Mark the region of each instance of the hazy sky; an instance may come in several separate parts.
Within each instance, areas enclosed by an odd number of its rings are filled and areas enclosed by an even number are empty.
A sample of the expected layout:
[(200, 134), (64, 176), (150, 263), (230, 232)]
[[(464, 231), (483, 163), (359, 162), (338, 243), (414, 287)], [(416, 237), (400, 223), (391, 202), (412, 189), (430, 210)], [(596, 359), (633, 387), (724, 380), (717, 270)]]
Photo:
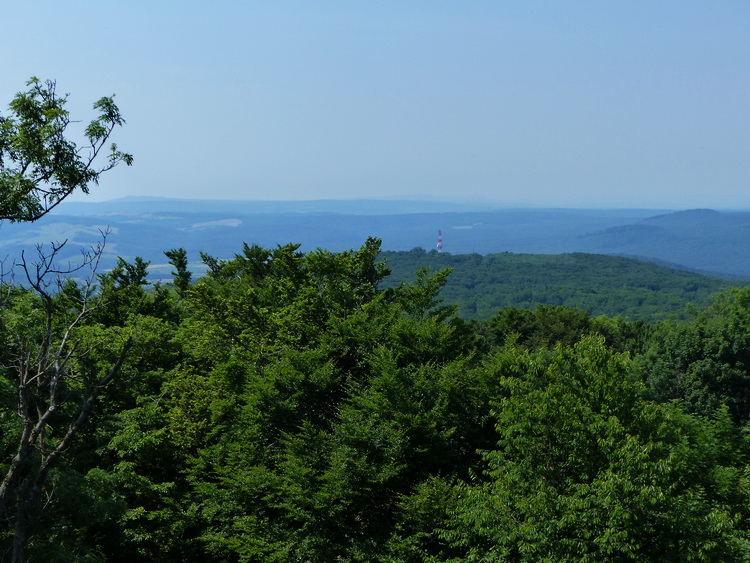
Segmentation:
[(60, 90), (71, 93), (69, 107), (75, 119), (91, 118), (90, 103), (113, 92), (128, 123), (115, 140), (135, 157), (135, 166), (111, 171), (91, 193), (95, 201), (130, 195), (202, 198), (292, 199), (425, 197), (492, 200), (509, 205), (750, 208), (750, 2), (744, 0), (438, 1), (175, 1), (30, 0), (3, 4), (0, 40), (0, 114), (30, 76), (56, 79)]

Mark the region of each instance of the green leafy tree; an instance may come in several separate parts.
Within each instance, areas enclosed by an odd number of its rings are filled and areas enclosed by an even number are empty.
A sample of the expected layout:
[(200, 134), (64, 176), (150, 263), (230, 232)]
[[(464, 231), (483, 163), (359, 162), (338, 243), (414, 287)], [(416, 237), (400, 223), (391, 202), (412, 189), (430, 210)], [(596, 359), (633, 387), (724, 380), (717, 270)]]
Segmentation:
[(175, 267), (175, 271), (172, 273), (174, 277), (174, 285), (180, 295), (184, 295), (190, 284), (191, 278), (191, 273), (188, 269), (187, 251), (183, 248), (179, 248), (163, 252), (169, 261), (169, 263)]
[(695, 316), (691, 322), (683, 324), (663, 324), (657, 328), (650, 343), (650, 349), (637, 359), (639, 372), (649, 388), (649, 395), (659, 401), (678, 399), (692, 412), (711, 417), (726, 405), (735, 422), (743, 424), (750, 420), (750, 288), (736, 288), (717, 295), (713, 303)]
[[(31, 519), (37, 511), (49, 473), (72, 443), (90, 416), (97, 398), (118, 375), (134, 343), (134, 337), (128, 330), (113, 329), (105, 334), (93, 327), (85, 326), (87, 318), (97, 306), (98, 299), (94, 295), (93, 272), (102, 248), (87, 256), (84, 262), (92, 267), (91, 277), (83, 287), (59, 281), (52, 283), (50, 276), (71, 271), (62, 271), (56, 267), (55, 258), (59, 246), (54, 246), (48, 255), (39, 250), (39, 260), (34, 263), (27, 262), (24, 255), (21, 263), (27, 281), (31, 288), (8, 301), (2, 315), (5, 332), (6, 362), (4, 366), (6, 375), (17, 387), (17, 410), (19, 421), (17, 446), (0, 485), (0, 519), (13, 514), (9, 519), (14, 522), (13, 561), (22, 561)], [(106, 351), (102, 352), (103, 342), (109, 342)], [(102, 353), (98, 361), (92, 359)]]
[[(116, 127), (122, 126), (125, 122), (112, 97), (104, 97), (94, 103), (94, 109), (100, 114), (84, 128), (85, 143), (81, 147), (66, 137), (71, 120), (65, 105), (68, 97), (57, 95), (55, 81), (44, 82), (32, 77), (28, 82), (29, 89), (16, 95), (9, 105), (10, 113), (6, 116), (0, 115), (0, 218), (12, 221), (34, 221), (45, 215), (77, 189), (87, 194), (91, 183), (97, 184), (101, 173), (113, 168), (121, 162), (131, 166), (133, 160), (132, 156), (119, 150), (114, 143), (106, 147), (110, 137)], [(105, 157), (105, 162), (98, 166), (99, 156)]]
[[(83, 266), (91, 269), (83, 284), (62, 277), (75, 271), (58, 265), (55, 258), (62, 245), (53, 245), (51, 252), (40, 248), (35, 263), (23, 255), (19, 264), (29, 289), (5, 285), (0, 314), (0, 370), (3, 431), (0, 464), (4, 477), (0, 486), (0, 521), (7, 523), (10, 534), (0, 539), (16, 562), (26, 559), (63, 560), (75, 554), (96, 559), (109, 548), (102, 546), (102, 538), (108, 538), (111, 545), (124, 545), (122, 523), (127, 521), (128, 505), (118, 487), (130, 490), (136, 487), (126, 464), (111, 472), (105, 456), (94, 454), (98, 449), (104, 452), (112, 437), (112, 421), (135, 406), (140, 396), (149, 396), (160, 391), (163, 366), (171, 367), (170, 322), (174, 320), (167, 293), (157, 288), (149, 292), (143, 287), (147, 263), (137, 259), (133, 265), (123, 261), (111, 272), (97, 277), (96, 268), (104, 243), (84, 256)], [(87, 511), (93, 519), (81, 518), (81, 511)], [(162, 493), (170, 485), (160, 484)], [(115, 384), (125, 378), (127, 385)]]
[(559, 344), (571, 346), (587, 335), (597, 334), (605, 337), (606, 343), (618, 351), (629, 351), (634, 353), (643, 351), (651, 335), (651, 329), (642, 321), (627, 321), (619, 317), (613, 318), (603, 316), (592, 318), (585, 311), (565, 306), (539, 305), (532, 309), (522, 309), (514, 307), (504, 308), (481, 324), (482, 332), (491, 345), (502, 345), (507, 342), (514, 342), (529, 349), (552, 348)]
[(607, 351), (600, 339), (587, 338), (572, 348), (558, 347), (555, 351), (530, 354), (506, 348), (494, 360), (501, 386), (499, 399), (495, 404), (499, 439), (497, 447), (484, 453), (487, 468), (477, 484), (463, 484), (456, 490), (461, 499), (443, 536), (454, 547), (464, 548), (461, 560), (501, 561), (508, 560), (541, 561), (581, 560), (706, 561), (746, 560), (750, 554), (745, 463), (746, 446), (726, 412), (714, 421), (689, 415), (673, 404), (656, 404), (642, 399), (642, 386), (630, 373), (628, 357)]
[[(166, 375), (161, 390), (117, 418), (128, 425), (118, 431), (107, 447), (116, 460), (100, 481), (119, 483), (111, 495), (124, 499), (129, 509), (127, 549), (141, 557), (187, 557), (204, 560), (328, 560), (339, 556), (355, 560), (374, 560), (400, 553), (396, 539), (390, 552), (385, 547), (394, 535), (412, 489), (438, 472), (468, 474), (470, 465), (480, 463), (475, 449), (490, 447), (494, 436), (486, 400), (486, 370), (472, 371), (474, 343), (435, 298), (446, 274), (432, 278), (425, 272), (420, 283), (382, 291), (378, 285), (388, 271), (379, 260), (379, 241), (370, 239), (358, 250), (336, 253), (319, 250), (304, 254), (293, 244), (270, 249), (247, 245), (232, 260), (203, 259), (212, 264), (209, 274), (196, 282), (181, 302), (182, 317), (173, 340), (181, 346), (185, 357)], [(430, 541), (419, 535), (409, 546), (426, 545)], [(418, 518), (403, 529), (424, 529)]]

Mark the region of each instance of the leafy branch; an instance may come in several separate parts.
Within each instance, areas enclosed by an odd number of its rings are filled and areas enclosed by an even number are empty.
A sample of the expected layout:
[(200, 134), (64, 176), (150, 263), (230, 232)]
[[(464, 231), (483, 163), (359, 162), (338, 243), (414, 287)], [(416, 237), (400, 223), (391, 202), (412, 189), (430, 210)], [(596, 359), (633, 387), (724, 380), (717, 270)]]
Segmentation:
[(66, 137), (66, 133), (71, 121), (69, 112), (64, 108), (69, 94), (61, 96), (56, 93), (56, 82), (49, 80), (43, 82), (33, 76), (27, 83), (29, 90), (17, 94), (9, 105), (10, 115), (6, 117), (0, 116), (0, 220), (21, 221), (34, 221), (44, 216), (76, 190), (89, 193), (89, 184), (98, 184), (100, 174), (113, 168), (123, 161), (129, 167), (133, 161), (132, 155), (119, 150), (115, 143), (111, 143), (104, 164), (98, 167), (94, 164), (102, 155), (115, 128), (123, 126), (125, 122), (112, 96), (102, 98), (92, 105), (99, 114), (85, 129), (86, 144), (80, 147)]

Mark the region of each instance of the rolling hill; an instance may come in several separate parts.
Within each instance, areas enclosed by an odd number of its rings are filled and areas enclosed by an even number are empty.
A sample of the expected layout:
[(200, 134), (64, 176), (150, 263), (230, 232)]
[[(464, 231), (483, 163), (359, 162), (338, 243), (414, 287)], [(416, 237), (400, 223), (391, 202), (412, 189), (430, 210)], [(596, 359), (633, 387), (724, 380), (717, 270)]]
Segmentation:
[(452, 254), (494, 254), (503, 252), (541, 254), (585, 253), (627, 256), (730, 279), (750, 279), (750, 212), (722, 212), (710, 210), (671, 211), (640, 209), (510, 209), (488, 204), (429, 201), (400, 201), (352, 200), (330, 201), (227, 201), (148, 198), (127, 198), (105, 202), (67, 203), (35, 224), (0, 224), (0, 259), (14, 260), (24, 248), (53, 241), (69, 240), (66, 258), (74, 261), (80, 250), (95, 243), (104, 229), (110, 229), (103, 267), (111, 267), (118, 255), (130, 260), (138, 255), (151, 262), (154, 279), (169, 277), (162, 251), (180, 247), (186, 248), (194, 271), (202, 271), (199, 250), (219, 258), (228, 258), (240, 250), (243, 242), (269, 247), (292, 242), (301, 244), (302, 251), (320, 248), (336, 251), (359, 247), (369, 235), (382, 239), (384, 251), (401, 251), (434, 247), (438, 230), (442, 230), (445, 250)]
[(577, 253), (554, 255), (513, 254), (455, 255), (415, 249), (409, 252), (385, 252), (381, 254), (392, 272), (387, 285), (413, 281), (418, 268), (429, 268), (432, 272), (448, 267), (454, 269), (440, 296), (446, 304), (458, 304), (458, 314), (465, 318), (483, 320), (505, 307), (529, 308), (541, 304), (573, 307), (587, 311), (592, 315), (621, 316), (630, 320), (656, 321), (667, 318), (685, 318), (691, 305), (701, 307), (707, 304), (715, 293), (729, 287), (733, 283), (699, 274), (623, 257)]

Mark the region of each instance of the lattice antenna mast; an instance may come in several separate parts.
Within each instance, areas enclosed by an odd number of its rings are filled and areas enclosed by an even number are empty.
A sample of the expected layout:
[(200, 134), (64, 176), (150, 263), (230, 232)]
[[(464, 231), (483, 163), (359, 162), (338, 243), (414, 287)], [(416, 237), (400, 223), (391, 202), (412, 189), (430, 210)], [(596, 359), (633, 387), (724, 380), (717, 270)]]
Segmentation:
[(441, 253), (443, 249), (443, 244), (442, 231), (440, 230), (438, 231), (437, 246), (437, 250), (440, 254)]

